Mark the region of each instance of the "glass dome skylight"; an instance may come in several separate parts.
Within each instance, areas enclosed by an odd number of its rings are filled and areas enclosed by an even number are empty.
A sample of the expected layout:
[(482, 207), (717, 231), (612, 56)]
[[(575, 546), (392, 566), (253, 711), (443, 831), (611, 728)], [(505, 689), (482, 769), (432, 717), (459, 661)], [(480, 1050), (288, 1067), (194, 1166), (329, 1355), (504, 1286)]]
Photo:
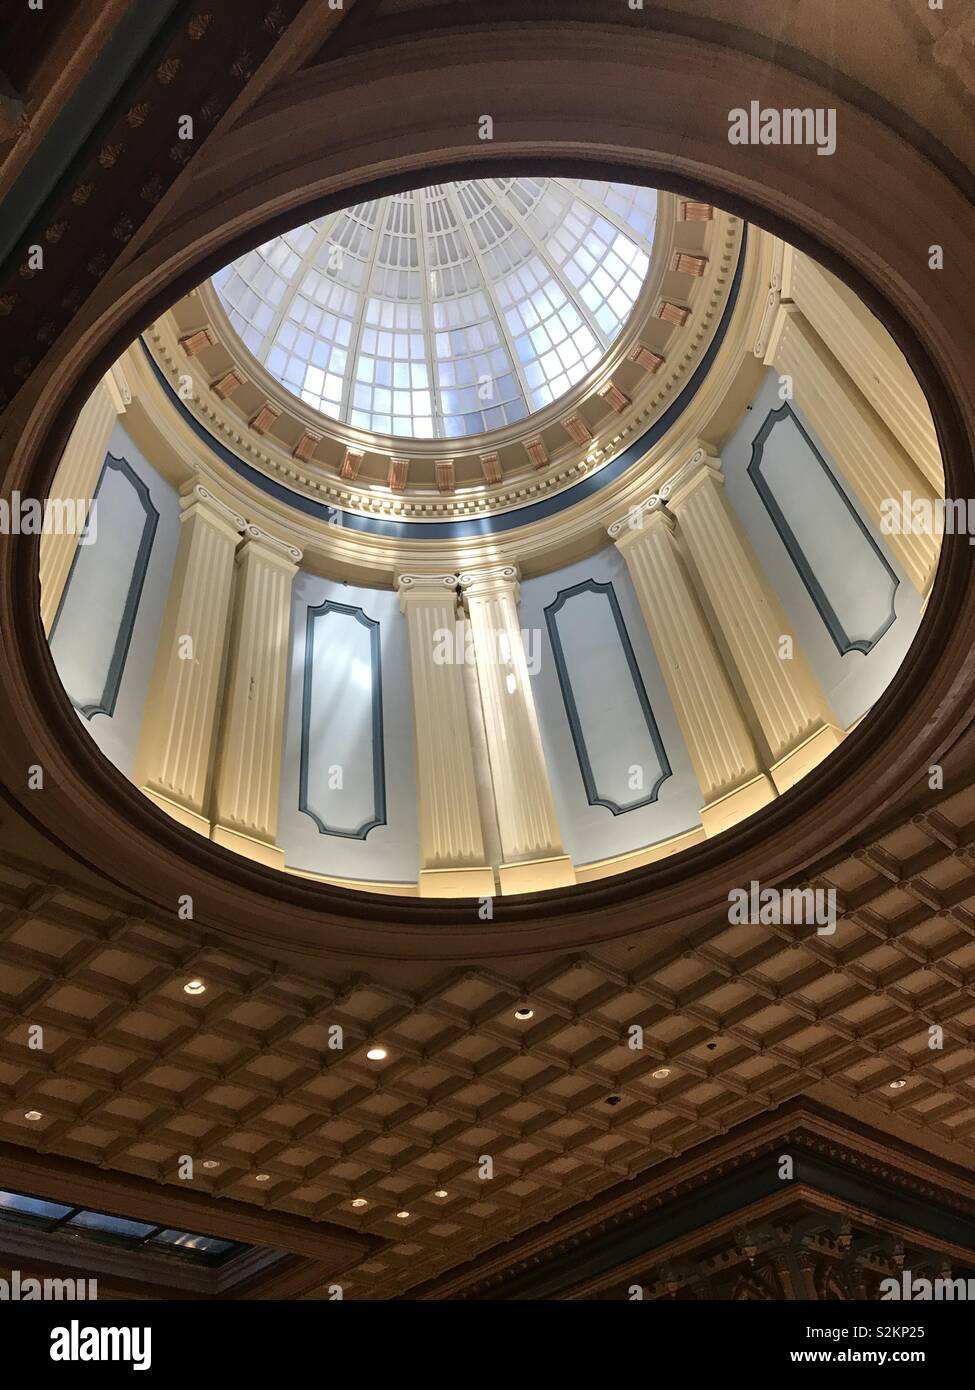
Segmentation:
[(358, 204), (279, 235), (220, 270), (212, 279), (229, 320), (249, 350), (288, 390), (325, 415), (374, 433), (417, 438), (455, 438), (510, 425), (558, 399), (592, 371), (619, 333), (639, 294), (650, 265), (657, 197), (652, 189), (602, 181), (544, 178), (514, 178), (446, 183)]

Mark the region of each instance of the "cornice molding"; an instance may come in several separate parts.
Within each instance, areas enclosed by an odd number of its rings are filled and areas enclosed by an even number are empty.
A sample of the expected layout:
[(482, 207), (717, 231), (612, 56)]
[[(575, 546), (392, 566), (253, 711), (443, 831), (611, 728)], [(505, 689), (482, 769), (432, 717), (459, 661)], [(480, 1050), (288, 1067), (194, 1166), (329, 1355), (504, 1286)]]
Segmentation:
[[(249, 481), (206, 445), (189, 420), (208, 432), (212, 403), (204, 381), (194, 383), (186, 415), (174, 413), (172, 396), (162, 388), (141, 344), (133, 344), (123, 359), (138, 388), (140, 411), (136, 425), (140, 444), (177, 485), (188, 468), (204, 474), (226, 493), (236, 495), (240, 509), (290, 539), (304, 551), (306, 568), (337, 578), (353, 578), (380, 588), (393, 585), (395, 572), (448, 563), (460, 568), (484, 554), (518, 561), (526, 573), (544, 573), (605, 545), (605, 528), (632, 499), (641, 499), (673, 467), (672, 458), (707, 430), (716, 411), (727, 410), (728, 393), (735, 391), (743, 361), (749, 361), (753, 284), (763, 279), (773, 240), (753, 228), (739, 266), (739, 226), (726, 225), (725, 261), (716, 269), (711, 302), (716, 312), (724, 302), (724, 278), (736, 268), (741, 282), (733, 312), (728, 315), (705, 377), (696, 383), (692, 397), (660, 437), (615, 477), (576, 500), (569, 494), (553, 514), (489, 534), (426, 541), (422, 523), (399, 536), (360, 530), (347, 516), (408, 523), (418, 518), (405, 493), (368, 495), (338, 478), (334, 483), (313, 476), (287, 451), (272, 460), (261, 440), (223, 420), (227, 433), (213, 438), (249, 465), (330, 513), (328, 521), (316, 519)], [(533, 470), (526, 451), (526, 476), (514, 494), (519, 507), (506, 509), (517, 522), (516, 511), (553, 495), (557, 479), (585, 480), (613, 463), (647, 431), (649, 411), (641, 410), (630, 420), (615, 415), (617, 434), (565, 468)], [(168, 380), (175, 384), (183, 370), (175, 340), (162, 323), (149, 331), (158, 338)], [(707, 314), (695, 328), (694, 355), (681, 366), (680, 381), (714, 340)], [(429, 520), (450, 521), (460, 495), (437, 494), (437, 500), (421, 503)], [(653, 415), (674, 404), (675, 383), (642, 373), (660, 397)], [(476, 454), (479, 477), (494, 455)], [(530, 438), (527, 450), (544, 443)], [(483, 499), (476, 515), (486, 516)], [(151, 420), (151, 436), (141, 428)]]

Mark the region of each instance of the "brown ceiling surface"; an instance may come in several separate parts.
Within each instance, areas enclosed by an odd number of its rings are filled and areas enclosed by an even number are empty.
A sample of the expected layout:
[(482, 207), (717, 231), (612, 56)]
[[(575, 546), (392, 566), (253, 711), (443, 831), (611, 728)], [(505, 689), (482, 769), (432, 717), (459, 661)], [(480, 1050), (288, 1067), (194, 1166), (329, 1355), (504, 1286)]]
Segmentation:
[(849, 82), (884, 97), (926, 133), (930, 133), (966, 165), (970, 165), (975, 113), (975, 18), (969, 5), (948, 4), (933, 10), (928, 0), (861, 0), (855, 7), (838, 0), (817, 0), (804, 4), (783, 4), (778, 0), (642, 0), (638, 11), (624, 0), (494, 0), (486, 7), (480, 0), (358, 0), (357, 11), (346, 20), (337, 36), (318, 52), (314, 61), (325, 61), (348, 52), (378, 47), (418, 32), (446, 31), (452, 26), (533, 22), (617, 24), (643, 30), (681, 33), (768, 55), (773, 61), (832, 81), (839, 88)]
[[(809, 1090), (834, 1093), (871, 1124), (892, 1126), (961, 1165), (975, 1166), (975, 789), (954, 794), (881, 837), (826, 864), (812, 882), (838, 889), (841, 916), (834, 936), (817, 936), (804, 927), (714, 924), (666, 946), (654, 932), (606, 951), (550, 959), (524, 989), (515, 978), (490, 969), (444, 970), (431, 963), (406, 989), (392, 977), (336, 972), (330, 982), (223, 947), (195, 923), (168, 920), (89, 886), (62, 864), (49, 873), (28, 855), (43, 851), (31, 832), (8, 819), (0, 859), (0, 1139), (171, 1184), (180, 1154), (220, 1160), (213, 1182), (196, 1169), (201, 1190), (375, 1234), (389, 1242), (343, 1277), (347, 1297), (390, 1298), (656, 1164)], [(385, 1064), (366, 1062), (363, 1045), (379, 1038), (390, 1052)], [(193, 974), (206, 978), (207, 994), (190, 999), (181, 987)], [(645, 1029), (643, 1053), (627, 1047), (627, 1028), (637, 1022)], [(512, 1010), (528, 994), (536, 1017), (519, 1025)], [(28, 1048), (30, 1024), (44, 1026), (44, 1051)], [(944, 1027), (943, 1050), (928, 1047), (931, 1023)], [(330, 1050), (328, 1028), (344, 1029), (344, 1051)], [(494, 1178), (477, 1176), (481, 1155), (494, 1158)], [(350, 1208), (353, 1195), (370, 1200), (363, 1217)], [(39, 1124), (24, 1120), (28, 1108), (44, 1112)]]
[[(814, 884), (838, 888), (843, 914), (832, 938), (785, 926), (730, 926), (721, 914), (701, 928), (644, 932), (579, 955), (461, 970), (420, 962), (371, 968), (291, 966), (229, 948), (205, 926), (145, 907), (59, 854), (11, 811), (0, 826), (0, 1140), (24, 1147), (26, 1186), (32, 1149), (139, 1176), (146, 1184), (175, 1183), (179, 1154), (221, 1160), (215, 1180), (197, 1168), (199, 1190), (373, 1234), (387, 1241), (342, 1278), (348, 1297), (387, 1298), (402, 1294), (605, 1190), (805, 1093), (970, 1169), (975, 1168), (975, 789), (928, 797), (924, 810), (818, 864)], [(970, 13), (932, 14), (925, 0), (872, 0), (859, 6), (783, 7), (772, 0), (747, 0), (734, 8), (735, 44), (762, 46), (786, 69), (839, 73), (884, 97), (877, 113), (925, 149), (940, 141), (945, 169), (971, 149), (975, 66)], [(77, 203), (67, 212), (63, 266), (90, 277), (66, 295), (56, 276), (34, 281), (52, 303), (23, 298), (20, 272), (0, 311), (22, 313), (18, 382), (29, 381), (46, 348), (115, 259), (129, 263), (165, 219), (170, 174), (176, 191), (194, 172), (175, 165), (157, 86), (168, 84), (174, 60), (146, 74), (155, 102), (143, 128), (119, 111), (123, 150), (139, 157), (99, 162), (90, 182), (100, 190), (79, 233)], [(263, 6), (249, 0), (218, 53), (219, 24), (180, 28), (179, 82), (198, 97), (204, 128), (218, 131), (252, 97), (289, 78), (329, 34), (320, 0)], [(603, 20), (604, 9), (587, 3), (496, 5), (360, 0), (339, 29), (350, 47), (396, 41), (398, 34), (503, 16)], [(710, 17), (726, 23), (728, 7), (717, 0), (652, 5), (639, 21), (692, 34)], [(363, 1044), (378, 1037), (391, 1052), (380, 1067), (365, 1061)], [(516, 1024), (512, 1009), (527, 991), (536, 1013), (530, 1024)], [(634, 1022), (645, 1027), (645, 1051), (629, 1051), (625, 1031)], [(181, 984), (196, 973), (208, 981), (207, 994), (191, 1000)], [(87, 226), (102, 249), (91, 260), (78, 238)], [(29, 236), (62, 234), (45, 212)], [(44, 1050), (27, 1047), (30, 1024), (44, 1026)], [(328, 1049), (328, 1027), (345, 1029), (345, 1050)], [(944, 1027), (944, 1049), (928, 1048), (931, 1024)], [(478, 1158), (493, 1157), (494, 1178), (478, 1179)], [(951, 774), (972, 781), (970, 753)], [(355, 1194), (370, 1199), (361, 1218), (349, 1206)]]

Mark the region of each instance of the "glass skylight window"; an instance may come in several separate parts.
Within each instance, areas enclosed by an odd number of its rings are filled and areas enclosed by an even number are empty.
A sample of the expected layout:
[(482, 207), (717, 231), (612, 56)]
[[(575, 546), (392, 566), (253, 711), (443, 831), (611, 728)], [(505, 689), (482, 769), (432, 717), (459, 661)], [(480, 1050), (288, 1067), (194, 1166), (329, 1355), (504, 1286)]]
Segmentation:
[(510, 425), (557, 400), (591, 372), (615, 340), (636, 303), (649, 270), (656, 216), (656, 193), (652, 189), (595, 180), (516, 178), (447, 183), (358, 204), (277, 236), (219, 271), (212, 280), (231, 324), (250, 351), (288, 390), (325, 416), (382, 435), (424, 439), (465, 437)]
[(250, 1247), (221, 1238), (173, 1229), (159, 1225), (54, 1202), (23, 1194), (0, 1189), (0, 1224), (8, 1223), (19, 1224), (46, 1232), (67, 1232), (131, 1250), (154, 1249), (188, 1261), (203, 1264), (217, 1264)]

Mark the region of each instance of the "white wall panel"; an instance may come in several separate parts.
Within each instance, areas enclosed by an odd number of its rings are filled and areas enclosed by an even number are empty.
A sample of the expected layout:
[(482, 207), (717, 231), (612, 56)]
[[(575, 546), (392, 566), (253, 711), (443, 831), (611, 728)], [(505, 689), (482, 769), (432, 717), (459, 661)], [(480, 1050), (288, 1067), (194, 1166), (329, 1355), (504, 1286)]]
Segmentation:
[[(522, 582), (520, 614), (530, 648), (540, 653), (539, 668), (532, 681), (549, 774), (566, 849), (579, 865), (656, 844), (697, 826), (702, 799), (622, 556), (611, 544), (604, 551), (555, 573)], [(564, 593), (587, 581), (611, 585), (671, 775), (662, 777), (654, 801), (645, 801), (663, 770), (647, 725), (623, 645), (606, 597), (592, 591), (568, 598), (555, 617), (578, 716), (576, 739), (544, 613)], [(602, 800), (616, 802), (619, 809), (590, 802), (578, 749), (581, 735)], [(630, 769), (637, 764), (643, 769), (643, 786), (630, 787)]]
[[(794, 401), (787, 402), (798, 425), (783, 417), (781, 424), (769, 419), (781, 406), (778, 375), (770, 370), (745, 417), (720, 451), (729, 499), (788, 617), (840, 725), (847, 729), (872, 706), (892, 679), (915, 635), (921, 616), (921, 600), (881, 534), (863, 512), (837, 466)], [(785, 535), (749, 472), (757, 442), (764, 457), (761, 470), (793, 536)], [(848, 634), (870, 648), (839, 651), (824, 597)], [(892, 599), (893, 621), (870, 643), (890, 613)], [(798, 544), (809, 571), (803, 576), (803, 558), (793, 559)], [(824, 476), (822, 458), (835, 482)]]
[(397, 883), (415, 881), (419, 872), (413, 720), (406, 628), (396, 593), (344, 585), (302, 572), (295, 579), (292, 618), (292, 639), (282, 773), (282, 794), (278, 839), (288, 866), (333, 877)]
[(147, 691), (179, 536), (179, 510), (176, 492), (152, 467), (118, 423), (110, 437), (107, 453), (126, 464), (146, 492), (144, 499), (122, 469), (105, 468), (96, 496), (95, 541), (78, 547), (51, 636), (51, 651), (59, 676), (92, 737), (112, 763), (129, 776), (135, 756)]

